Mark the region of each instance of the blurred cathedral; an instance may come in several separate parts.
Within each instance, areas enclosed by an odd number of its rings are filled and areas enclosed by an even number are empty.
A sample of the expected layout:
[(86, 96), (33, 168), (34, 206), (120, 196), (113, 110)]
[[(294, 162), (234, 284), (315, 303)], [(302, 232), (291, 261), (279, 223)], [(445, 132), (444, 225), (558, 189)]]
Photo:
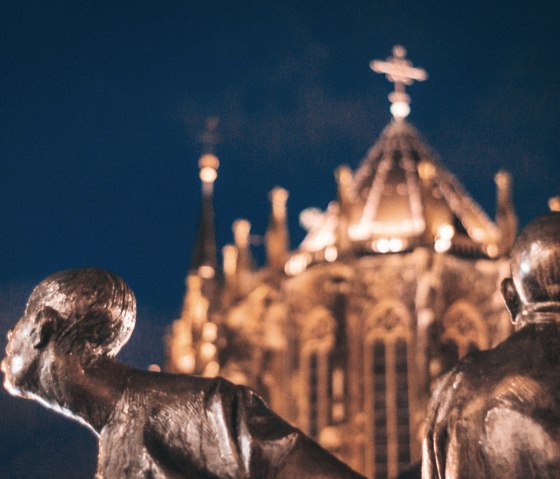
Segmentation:
[(469, 351), (490, 348), (510, 334), (510, 321), (500, 295), (500, 280), (508, 274), (508, 255), (516, 233), (516, 217), (512, 208), (510, 177), (506, 172), (496, 173), (497, 209), (495, 221), (490, 220), (407, 120), (411, 101), (404, 87), (427, 78), (426, 72), (407, 61), (405, 48), (397, 46), (387, 61), (373, 61), (370, 66), (395, 84), (390, 96), (392, 119), (355, 171), (343, 165), (336, 170), (337, 196), (324, 211), (305, 209), (299, 217), (308, 234), (295, 250), (290, 250), (286, 219), (287, 190), (276, 188), (270, 193), (271, 207), (270, 222), (265, 236), (266, 266), (256, 268), (250, 252), (250, 222), (240, 219), (233, 224), (234, 244), (223, 247), (223, 264), (218, 267), (212, 198), (219, 162), (213, 149), (216, 125), (211, 122), (205, 136), (206, 151), (199, 160), (202, 195), (201, 218), (181, 317), (172, 324), (167, 340), (167, 371), (221, 377), (254, 387), (280, 415), (291, 421), (360, 472), (372, 478), (392, 478), (419, 459), (421, 430), (425, 408), (434, 379)]

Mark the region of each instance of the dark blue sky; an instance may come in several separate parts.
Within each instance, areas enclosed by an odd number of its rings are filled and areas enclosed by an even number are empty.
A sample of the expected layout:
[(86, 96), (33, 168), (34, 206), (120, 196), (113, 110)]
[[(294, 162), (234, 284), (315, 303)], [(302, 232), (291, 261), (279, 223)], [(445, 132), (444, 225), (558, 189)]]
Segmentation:
[[(268, 214), (268, 190), (279, 184), (290, 190), (289, 211), (293, 246), (302, 238), (297, 215), (306, 206), (324, 207), (334, 196), (333, 168), (345, 162), (354, 168), (389, 120), (387, 95), (391, 86), (367, 67), (372, 58), (387, 58), (395, 42), (405, 44), (412, 62), (429, 70), (430, 80), (412, 87), (412, 122), (488, 214), (494, 216), (494, 172), (503, 167), (514, 173), (514, 200), (522, 224), (546, 210), (548, 197), (560, 194), (560, 102), (559, 7), (553, 2), (286, 1), (282, 2), (105, 1), (19, 1), (0, 4), (0, 111), (0, 215), (2, 222), (0, 245), (0, 335), (17, 320), (30, 289), (48, 273), (78, 265), (106, 267), (122, 275), (135, 290), (139, 303), (138, 327), (122, 357), (141, 367), (161, 361), (163, 328), (179, 313), (198, 213), (199, 191), (196, 162), (201, 149), (196, 140), (206, 115), (221, 117), (220, 173), (216, 187), (217, 228), (220, 245), (231, 240), (230, 225), (239, 216), (251, 220), (255, 234), (263, 234)], [(34, 405), (0, 394), (0, 476), (12, 478), (92, 478), (95, 460), (95, 441), (90, 433)]]

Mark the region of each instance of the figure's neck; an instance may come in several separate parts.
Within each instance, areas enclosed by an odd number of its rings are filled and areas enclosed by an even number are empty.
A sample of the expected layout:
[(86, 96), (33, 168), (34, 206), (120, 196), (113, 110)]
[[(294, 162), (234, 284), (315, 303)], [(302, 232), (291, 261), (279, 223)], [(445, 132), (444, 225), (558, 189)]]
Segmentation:
[(127, 367), (109, 358), (99, 359), (91, 364), (86, 364), (73, 354), (58, 354), (52, 349), (46, 351), (38, 371), (39, 376), (37, 396), (46, 406), (89, 426), (97, 433), (104, 427), (112, 413), (126, 386)]
[(518, 330), (529, 324), (543, 324), (554, 323), (560, 326), (560, 302), (554, 301), (546, 301), (548, 302), (529, 303), (522, 305), (521, 310), (516, 319), (516, 330)]

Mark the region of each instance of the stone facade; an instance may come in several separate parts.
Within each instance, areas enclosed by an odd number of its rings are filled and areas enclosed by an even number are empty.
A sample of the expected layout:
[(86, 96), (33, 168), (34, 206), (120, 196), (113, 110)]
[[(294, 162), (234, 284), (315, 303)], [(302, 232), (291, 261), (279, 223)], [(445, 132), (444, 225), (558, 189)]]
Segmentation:
[[(272, 193), (272, 214), (266, 238), (267, 265), (255, 269), (247, 240), (251, 226), (246, 222), (236, 226), (235, 243), (224, 248), (223, 276), (203, 274), (201, 268), (215, 262), (205, 257), (192, 265), (182, 317), (173, 324), (168, 340), (168, 371), (221, 376), (254, 387), (277, 411), (368, 477), (391, 478), (420, 459), (420, 438), (425, 409), (433, 380), (470, 350), (490, 348), (510, 334), (510, 320), (500, 296), (500, 280), (508, 274), (507, 256), (515, 234), (515, 216), (511, 205), (509, 177), (504, 173), (497, 174), (498, 198), (496, 222), (490, 221), (419, 137), (418, 132), (404, 120), (396, 120), (388, 126), (354, 173), (344, 166), (337, 171), (338, 197), (324, 212), (304, 211), (301, 218), (309, 233), (297, 249), (290, 252), (285, 220), (287, 193), (279, 188)], [(213, 237), (199, 237), (199, 241), (214, 242)]]

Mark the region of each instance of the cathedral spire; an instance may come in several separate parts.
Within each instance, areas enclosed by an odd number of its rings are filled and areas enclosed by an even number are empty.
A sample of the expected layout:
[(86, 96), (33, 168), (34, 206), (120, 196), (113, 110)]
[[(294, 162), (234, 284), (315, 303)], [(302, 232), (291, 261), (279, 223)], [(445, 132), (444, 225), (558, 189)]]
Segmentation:
[(203, 145), (203, 153), (200, 158), (198, 163), (199, 169), (199, 175), (202, 185), (202, 195), (201, 210), (198, 231), (191, 266), (191, 272), (198, 274), (205, 279), (210, 279), (214, 277), (216, 272), (217, 260), (214, 220), (213, 197), (213, 189), (214, 183), (217, 178), (217, 172), (219, 165), (219, 161), (215, 153), (215, 147), (218, 141), (218, 136), (216, 131), (218, 124), (218, 118), (210, 118), (206, 120), (206, 129), (203, 133), (200, 138)]
[(405, 86), (410, 86), (415, 81), (425, 81), (428, 77), (427, 73), (423, 68), (413, 67), (411, 62), (406, 57), (406, 49), (400, 45), (393, 46), (392, 56), (385, 61), (377, 60), (370, 61), (370, 68), (377, 73), (385, 74), (388, 81), (394, 83), (394, 91), (389, 94), (389, 99), (391, 103), (390, 111), (396, 121), (402, 120), (408, 116), (410, 112), (410, 98), (405, 90)]

